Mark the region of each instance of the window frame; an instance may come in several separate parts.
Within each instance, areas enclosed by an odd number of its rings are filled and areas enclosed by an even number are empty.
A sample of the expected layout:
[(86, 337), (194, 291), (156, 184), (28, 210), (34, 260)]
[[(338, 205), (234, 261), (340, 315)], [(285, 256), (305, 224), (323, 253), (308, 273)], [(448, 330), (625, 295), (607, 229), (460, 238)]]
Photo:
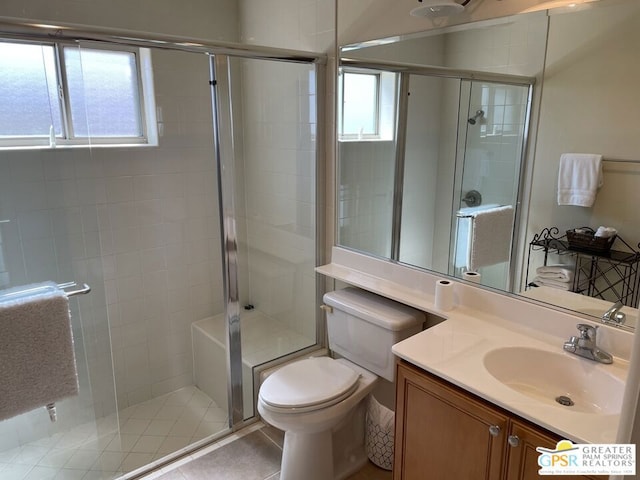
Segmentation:
[[(370, 70), (350, 67), (341, 67), (339, 77), (340, 106), (339, 125), (338, 135), (340, 140), (364, 140), (381, 139), (380, 129), (382, 76), (380, 72), (374, 72)], [(344, 133), (344, 92), (345, 74), (367, 75), (375, 77), (375, 90), (374, 133)]]
[[(46, 46), (53, 47), (54, 60), (57, 78), (57, 87), (62, 136), (56, 136), (53, 145), (49, 133), (42, 136), (17, 136), (0, 138), (0, 149), (55, 148), (108, 146), (112, 147), (149, 146), (158, 146), (158, 137), (154, 96), (153, 76), (151, 68), (151, 51), (147, 48), (123, 45), (106, 45), (100, 42), (55, 40), (49, 41), (26, 38), (0, 37), (0, 43), (7, 43)], [(84, 49), (132, 53), (135, 59), (136, 77), (138, 93), (138, 107), (140, 114), (141, 136), (112, 136), (106, 137), (91, 135), (87, 137), (76, 137), (74, 133), (74, 127), (71, 115), (71, 102), (64, 55), (65, 48), (79, 49), (81, 56)]]

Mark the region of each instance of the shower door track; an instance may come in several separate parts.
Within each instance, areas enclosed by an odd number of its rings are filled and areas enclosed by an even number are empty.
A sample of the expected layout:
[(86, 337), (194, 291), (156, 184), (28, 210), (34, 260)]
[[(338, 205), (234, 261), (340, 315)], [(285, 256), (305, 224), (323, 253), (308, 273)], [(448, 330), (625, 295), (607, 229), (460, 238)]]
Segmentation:
[(138, 47), (155, 48), (196, 53), (226, 55), (235, 57), (327, 65), (327, 55), (319, 53), (268, 47), (229, 42), (213, 41), (174, 35), (151, 34), (135, 31), (105, 28), (100, 28), (63, 23), (49, 24), (26, 21), (22, 19), (0, 16), (0, 35), (26, 39), (83, 41), (100, 42)]

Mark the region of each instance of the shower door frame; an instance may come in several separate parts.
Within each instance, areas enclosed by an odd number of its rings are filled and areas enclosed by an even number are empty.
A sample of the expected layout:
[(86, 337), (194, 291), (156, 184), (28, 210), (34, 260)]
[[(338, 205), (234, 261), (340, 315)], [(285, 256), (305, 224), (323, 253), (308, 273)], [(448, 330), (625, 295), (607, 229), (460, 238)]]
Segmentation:
[[(228, 397), (230, 428), (235, 429), (240, 428), (245, 422), (245, 414), (243, 406), (243, 380), (241, 346), (241, 314), (238, 279), (238, 245), (235, 204), (235, 157), (231, 70), (230, 60), (237, 56), (232, 54), (214, 54), (210, 55), (210, 81), (212, 94), (214, 141), (218, 176), (218, 187), (222, 253), (224, 292), (225, 299), (226, 337), (229, 346), (227, 360)], [(321, 222), (316, 227), (316, 266), (324, 263), (323, 246), (324, 231)], [(321, 135), (316, 142), (316, 185), (322, 185), (322, 164), (318, 160), (320, 156), (318, 146), (323, 144)], [(316, 344), (301, 351), (315, 350), (324, 337), (323, 325), (316, 312)], [(322, 64), (316, 61), (316, 85), (317, 91), (323, 91), (324, 69)], [(316, 188), (316, 218), (324, 218), (321, 210), (322, 202), (322, 188)], [(251, 59), (283, 62), (310, 63), (295, 60), (279, 58), (249, 57), (242, 55), (246, 59)], [(320, 95), (316, 95), (317, 124), (322, 125), (319, 120), (323, 114), (321, 107)], [(316, 304), (319, 305), (324, 291), (321, 284), (316, 282)], [(279, 363), (278, 359), (274, 359), (267, 364)], [(254, 409), (257, 389), (254, 386)]]
[[(227, 359), (227, 376), (229, 400), (229, 427), (233, 432), (248, 423), (243, 417), (242, 394), (242, 368), (237, 273), (237, 244), (233, 200), (235, 189), (232, 166), (234, 158), (232, 128), (231, 103), (229, 77), (229, 57), (307, 64), (314, 66), (316, 85), (316, 119), (317, 123), (315, 161), (316, 186), (316, 219), (324, 219), (324, 163), (320, 161), (324, 147), (325, 137), (324, 121), (325, 117), (324, 91), (327, 59), (327, 55), (319, 53), (225, 42), (207, 41), (187, 37), (157, 34), (117, 29), (98, 28), (60, 23), (54, 25), (38, 24), (14, 18), (0, 17), (0, 35), (42, 41), (56, 39), (74, 42), (87, 41), (106, 44), (169, 50), (204, 54), (210, 57), (211, 74), (217, 74), (216, 80), (211, 79), (214, 122), (213, 130), (218, 178), (219, 211), (221, 218), (221, 243), (223, 254), (223, 280), (225, 288), (225, 314), (228, 340)], [(324, 227), (322, 221), (316, 223), (315, 239), (316, 265), (323, 263), (325, 258)], [(315, 349), (324, 344), (324, 326), (317, 312), (316, 317), (316, 344), (303, 350)], [(324, 289), (322, 282), (316, 282), (316, 305), (320, 304)], [(282, 362), (300, 352), (295, 352), (281, 358)]]

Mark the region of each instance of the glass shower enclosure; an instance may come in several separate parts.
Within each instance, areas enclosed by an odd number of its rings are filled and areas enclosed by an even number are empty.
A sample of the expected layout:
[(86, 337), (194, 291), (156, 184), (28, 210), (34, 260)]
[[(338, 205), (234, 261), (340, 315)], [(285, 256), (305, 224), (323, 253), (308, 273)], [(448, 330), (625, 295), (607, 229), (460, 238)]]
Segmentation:
[[(80, 394), (57, 403), (58, 420), (53, 424), (43, 408), (0, 422), (0, 478), (126, 478), (140, 474), (238, 428), (254, 416), (255, 378), (259, 369), (293, 353), (316, 347), (317, 290), (314, 269), (318, 252), (316, 172), (318, 93), (323, 75), (323, 59), (313, 54), (267, 49), (212, 45), (158, 38), (113, 37), (97, 31), (66, 31), (64, 39), (72, 44), (81, 65), (79, 83), (88, 96), (92, 67), (86, 60), (90, 49), (128, 48), (138, 56), (137, 67), (151, 75), (142, 99), (151, 110), (146, 127), (157, 132), (156, 145), (98, 145), (91, 114), (82, 119), (87, 143), (82, 147), (64, 147), (62, 135), (44, 148), (0, 149), (0, 289), (46, 281), (87, 283), (92, 292), (69, 298)], [(13, 23), (0, 25), (6, 38), (18, 31), (34, 43), (50, 38), (46, 28)]]
[[(472, 215), (466, 209), (470, 207), (477, 209), (510, 208), (512, 215), (504, 230), (505, 255), (499, 262), (492, 258), (480, 268), (483, 284), (505, 289), (512, 280), (510, 256), (515, 252), (519, 199), (522, 194), (521, 187), (533, 78), (444, 67), (422, 66), (363, 59), (343, 59), (342, 73), (353, 72), (383, 79), (389, 76), (394, 77), (392, 128), (387, 136), (367, 137), (342, 135), (339, 143), (338, 244), (385, 258), (459, 277), (469, 269), (467, 258), (469, 243), (459, 227)], [(341, 94), (343, 110), (348, 107), (347, 91)]]

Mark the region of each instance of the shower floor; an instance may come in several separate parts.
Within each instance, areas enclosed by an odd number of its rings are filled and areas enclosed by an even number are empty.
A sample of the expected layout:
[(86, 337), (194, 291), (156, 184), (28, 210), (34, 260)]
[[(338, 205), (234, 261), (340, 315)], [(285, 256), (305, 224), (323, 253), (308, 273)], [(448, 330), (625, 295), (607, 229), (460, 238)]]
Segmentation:
[[(227, 411), (219, 408), (213, 400), (195, 386), (190, 386), (119, 411), (117, 419), (120, 425), (119, 434), (112, 429), (102, 427), (115, 424), (116, 416), (99, 419), (97, 428), (94, 423), (78, 426), (66, 432), (47, 437), (11, 450), (0, 452), (0, 477), (4, 480), (77, 480), (112, 479), (160, 459), (169, 454), (182, 449), (194, 442), (228, 429)], [(95, 433), (110, 429), (111, 433)]]

